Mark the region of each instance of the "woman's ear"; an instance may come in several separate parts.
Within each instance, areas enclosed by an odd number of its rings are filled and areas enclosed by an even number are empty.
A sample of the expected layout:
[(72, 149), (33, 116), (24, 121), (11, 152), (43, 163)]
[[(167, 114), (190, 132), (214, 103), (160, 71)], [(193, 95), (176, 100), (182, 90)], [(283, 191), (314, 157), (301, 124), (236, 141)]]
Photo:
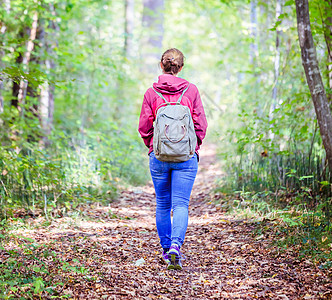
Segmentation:
[(162, 62), (160, 62), (160, 66), (163, 71), (164, 69)]

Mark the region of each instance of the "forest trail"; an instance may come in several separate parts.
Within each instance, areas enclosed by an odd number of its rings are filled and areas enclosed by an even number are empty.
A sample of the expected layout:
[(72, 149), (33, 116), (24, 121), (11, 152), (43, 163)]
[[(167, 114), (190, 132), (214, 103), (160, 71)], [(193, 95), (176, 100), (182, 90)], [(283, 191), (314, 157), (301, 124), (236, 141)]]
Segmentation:
[[(198, 176), (194, 188), (190, 205), (190, 221), (183, 249), (186, 258), (183, 271), (166, 270), (166, 266), (160, 260), (161, 251), (155, 227), (154, 213), (155, 209), (154, 190), (151, 183), (144, 187), (123, 191), (118, 199), (108, 207), (95, 207), (87, 211), (84, 219), (75, 219), (66, 218), (55, 220), (49, 227), (37, 230), (27, 231), (23, 234), (48, 246), (62, 260), (62, 272), (58, 273), (56, 280), (64, 283), (63, 287), (57, 289), (60, 295), (66, 294), (75, 299), (297, 299), (331, 299), (332, 286), (327, 275), (321, 271), (308, 261), (300, 261), (290, 253), (279, 253), (275, 248), (270, 248), (268, 237), (261, 236), (254, 238), (251, 234), (255, 224), (241, 220), (237, 220), (228, 215), (223, 214), (219, 206), (212, 203), (214, 182), (216, 176), (222, 176), (219, 166), (215, 164), (215, 150), (212, 144), (202, 150)], [(50, 272), (58, 266), (50, 267)]]

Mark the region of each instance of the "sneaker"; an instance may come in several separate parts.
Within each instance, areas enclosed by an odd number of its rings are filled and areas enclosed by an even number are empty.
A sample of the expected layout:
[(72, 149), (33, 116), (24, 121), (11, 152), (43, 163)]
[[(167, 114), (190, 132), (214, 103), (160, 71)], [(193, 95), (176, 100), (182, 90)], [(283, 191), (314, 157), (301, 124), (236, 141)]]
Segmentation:
[(170, 264), (170, 257), (168, 253), (169, 252), (163, 251), (162, 257), (161, 258), (163, 262), (169, 266)]
[(171, 269), (182, 270), (182, 265), (181, 261), (182, 255), (180, 251), (180, 247), (178, 245), (174, 244), (172, 244), (168, 253), (168, 255), (170, 259), (170, 264), (168, 265), (168, 269), (171, 270)]

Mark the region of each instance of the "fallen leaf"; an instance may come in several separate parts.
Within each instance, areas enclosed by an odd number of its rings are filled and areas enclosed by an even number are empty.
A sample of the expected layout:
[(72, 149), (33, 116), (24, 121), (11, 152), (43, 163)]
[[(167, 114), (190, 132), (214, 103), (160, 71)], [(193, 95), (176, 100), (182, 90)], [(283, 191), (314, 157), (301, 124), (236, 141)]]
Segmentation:
[(144, 264), (145, 262), (144, 258), (141, 258), (137, 260), (136, 259), (135, 266), (140, 266)]

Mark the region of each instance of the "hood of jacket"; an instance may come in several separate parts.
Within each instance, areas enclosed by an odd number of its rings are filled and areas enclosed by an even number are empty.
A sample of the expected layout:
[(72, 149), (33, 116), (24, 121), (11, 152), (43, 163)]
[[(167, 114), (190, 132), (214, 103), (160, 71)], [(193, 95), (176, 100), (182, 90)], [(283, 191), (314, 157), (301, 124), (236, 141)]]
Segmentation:
[(167, 94), (171, 95), (181, 93), (189, 84), (190, 83), (186, 80), (169, 74), (163, 74), (158, 77), (158, 82), (157, 82), (153, 84), (153, 88), (157, 91), (163, 94)]

